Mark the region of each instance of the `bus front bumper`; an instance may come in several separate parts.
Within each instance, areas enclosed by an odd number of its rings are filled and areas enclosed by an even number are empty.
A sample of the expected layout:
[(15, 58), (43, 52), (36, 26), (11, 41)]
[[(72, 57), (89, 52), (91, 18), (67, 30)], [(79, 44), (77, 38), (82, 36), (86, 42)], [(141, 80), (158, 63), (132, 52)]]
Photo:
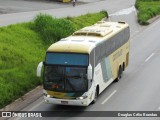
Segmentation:
[(52, 98), (45, 96), (44, 95), (44, 99), (46, 103), (56, 104), (61, 105), (67, 105), (80, 106), (87, 106), (91, 103), (90, 99), (86, 98), (86, 99), (79, 100), (75, 99), (62, 99)]

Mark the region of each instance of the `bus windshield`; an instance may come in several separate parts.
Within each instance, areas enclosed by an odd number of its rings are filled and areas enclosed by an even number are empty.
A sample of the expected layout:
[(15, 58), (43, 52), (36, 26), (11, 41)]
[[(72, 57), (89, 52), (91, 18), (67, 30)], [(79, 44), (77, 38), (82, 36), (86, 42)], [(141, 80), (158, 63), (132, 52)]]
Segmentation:
[(44, 88), (47, 90), (66, 92), (82, 92), (87, 91), (88, 87), (88, 83), (86, 75), (87, 73), (88, 59), (88, 55), (86, 54), (67, 53), (50, 53), (50, 52), (46, 54), (46, 59), (44, 73)]
[(60, 92), (83, 92), (87, 91), (88, 85), (86, 74), (87, 74), (87, 68), (85, 67), (77, 67), (61, 66), (45, 66), (44, 84), (44, 88), (47, 90), (50, 90)]
[(73, 65), (71, 66), (75, 65), (78, 66), (76, 65), (83, 66), (88, 66), (88, 56), (87, 54), (83, 54), (69, 53), (52, 53), (48, 52), (46, 55), (46, 64), (61, 65)]

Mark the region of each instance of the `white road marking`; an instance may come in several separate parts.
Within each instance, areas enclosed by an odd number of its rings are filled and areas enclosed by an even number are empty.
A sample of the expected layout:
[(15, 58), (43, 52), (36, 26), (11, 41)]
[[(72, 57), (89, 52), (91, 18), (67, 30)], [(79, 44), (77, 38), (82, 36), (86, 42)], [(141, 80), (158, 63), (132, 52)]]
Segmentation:
[(109, 100), (117, 91), (115, 90), (100, 104), (103, 104)]
[(150, 60), (155, 54), (156, 53), (152, 53), (145, 61), (146, 62)]

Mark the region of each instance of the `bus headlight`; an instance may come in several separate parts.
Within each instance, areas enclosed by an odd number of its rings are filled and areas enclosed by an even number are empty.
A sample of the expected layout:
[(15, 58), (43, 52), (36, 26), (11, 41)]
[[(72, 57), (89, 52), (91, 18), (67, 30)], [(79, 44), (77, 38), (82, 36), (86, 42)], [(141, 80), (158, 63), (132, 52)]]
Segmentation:
[(51, 95), (47, 95), (48, 98), (52, 98), (52, 96)]
[(87, 98), (89, 96), (83, 96), (75, 98), (78, 100), (82, 100)]
[(44, 92), (44, 96), (49, 97), (47, 98), (52, 98), (54, 96), (49, 95), (45, 93)]

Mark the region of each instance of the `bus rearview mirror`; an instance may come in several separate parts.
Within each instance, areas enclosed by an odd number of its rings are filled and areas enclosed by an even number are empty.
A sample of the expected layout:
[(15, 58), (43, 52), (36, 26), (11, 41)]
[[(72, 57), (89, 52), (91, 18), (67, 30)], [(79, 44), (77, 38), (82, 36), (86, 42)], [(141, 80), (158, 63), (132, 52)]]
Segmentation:
[(37, 67), (37, 77), (41, 77), (41, 73), (43, 65), (43, 62), (40, 62)]
[(90, 63), (87, 70), (87, 76), (88, 80), (92, 80), (92, 67)]

